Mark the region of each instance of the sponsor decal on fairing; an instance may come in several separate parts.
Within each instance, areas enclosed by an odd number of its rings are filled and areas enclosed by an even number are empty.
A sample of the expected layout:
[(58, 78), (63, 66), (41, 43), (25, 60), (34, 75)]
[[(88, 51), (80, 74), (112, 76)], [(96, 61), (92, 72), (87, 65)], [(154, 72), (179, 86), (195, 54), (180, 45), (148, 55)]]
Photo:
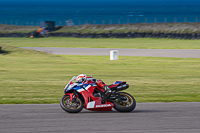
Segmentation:
[(96, 108), (101, 107), (111, 107), (113, 105), (109, 104), (104, 104), (102, 105), (96, 105)]
[[(95, 101), (91, 101), (93, 102), (89, 102), (87, 105), (88, 110), (90, 108), (95, 108)], [(110, 104), (104, 104), (102, 105), (96, 105), (96, 108), (109, 107), (113, 106)]]

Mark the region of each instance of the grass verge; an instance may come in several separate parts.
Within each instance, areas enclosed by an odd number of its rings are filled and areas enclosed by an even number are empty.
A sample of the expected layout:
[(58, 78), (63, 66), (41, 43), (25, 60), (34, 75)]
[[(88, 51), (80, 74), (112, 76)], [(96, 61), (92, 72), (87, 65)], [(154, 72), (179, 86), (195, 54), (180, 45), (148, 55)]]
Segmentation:
[(0, 38), (0, 43), (14, 46), (19, 47), (61, 47), (82, 48), (122, 48), (143, 49), (200, 49), (200, 40), (187, 40), (167, 39), (159, 39), (145, 38), (125, 39), (117, 39), (111, 38), (103, 39), (79, 38), (66, 38), (62, 37), (56, 38), (51, 37), (53, 38)]
[(39, 26), (22, 26), (12, 25), (0, 24), (0, 33), (4, 34), (7, 33), (29, 33), (37, 30)]
[(200, 23), (138, 23), (134, 24), (126, 24), (108, 25), (89, 25), (71, 26), (65, 26), (54, 32), (62, 32), (67, 33), (65, 32), (80, 33), (124, 33), (133, 32), (131, 33), (137, 32), (141, 33), (145, 32), (150, 33), (199, 33), (200, 31)]
[[(102, 25), (88, 25), (88, 24), (76, 26), (56, 26), (56, 28), (57, 30), (53, 32), (57, 32), (70, 33), (68, 32), (75, 33), (118, 33), (137, 32), (141, 33), (145, 32), (150, 33), (199, 33), (200, 31), (200, 23), (134, 23), (130, 24), (122, 24)], [(38, 26), (22, 26), (12, 25), (0, 24), (0, 33), (28, 33), (38, 29), (40, 27)]]
[(6, 104), (51, 103), (58, 103), (63, 94), (63, 89), (65, 85), (72, 76), (84, 73), (92, 75), (96, 78), (102, 79), (104, 81), (108, 84), (110, 84), (116, 80), (123, 80), (130, 84), (130, 88), (125, 91), (132, 94), (136, 98), (137, 102), (200, 102), (200, 92), (199, 88), (200, 84), (200, 59), (168, 58), (146, 57), (126, 57), (120, 56), (118, 61), (110, 61), (108, 56), (69, 56), (65, 55), (61, 56), (51, 55), (46, 53), (29, 50), (6, 45), (0, 45), (4, 51), (9, 51), (8, 54), (0, 54), (0, 104)]

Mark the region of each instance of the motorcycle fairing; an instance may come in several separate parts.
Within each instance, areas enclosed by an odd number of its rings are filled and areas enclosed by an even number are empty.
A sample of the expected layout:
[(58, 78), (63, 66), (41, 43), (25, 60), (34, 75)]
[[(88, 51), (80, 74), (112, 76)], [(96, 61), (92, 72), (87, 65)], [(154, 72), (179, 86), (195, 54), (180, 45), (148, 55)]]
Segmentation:
[[(80, 93), (83, 97), (85, 102), (85, 104), (84, 108), (89, 110), (100, 111), (108, 111), (112, 109), (112, 107), (114, 107), (113, 103), (105, 101), (107, 102), (104, 104), (101, 103), (101, 97), (94, 97), (93, 93), (95, 89), (95, 87), (90, 84), (83, 84), (82, 87), (79, 85), (74, 86), (73, 88), (67, 89), (68, 91), (71, 90), (75, 90)], [(73, 93), (67, 93), (65, 94), (68, 95), (70, 94), (70, 100), (74, 99), (71, 97), (73, 97)]]
[(79, 93), (84, 97), (85, 103), (85, 107), (83, 108), (90, 110), (95, 110), (97, 111), (100, 110), (98, 111), (107, 110), (105, 111), (110, 110), (113, 108), (111, 107), (114, 107), (113, 103), (109, 102), (107, 102), (104, 104), (101, 103), (101, 97), (94, 97), (93, 93), (95, 89), (95, 87), (89, 84), (86, 84), (85, 90), (81, 90), (81, 92), (79, 89)]
[(126, 82), (124, 81), (116, 81), (112, 84), (119, 84), (123, 83), (126, 84)]
[(119, 85), (126, 84), (126, 82), (124, 81), (116, 81), (111, 85), (110, 84), (109, 88), (115, 88), (119, 86)]

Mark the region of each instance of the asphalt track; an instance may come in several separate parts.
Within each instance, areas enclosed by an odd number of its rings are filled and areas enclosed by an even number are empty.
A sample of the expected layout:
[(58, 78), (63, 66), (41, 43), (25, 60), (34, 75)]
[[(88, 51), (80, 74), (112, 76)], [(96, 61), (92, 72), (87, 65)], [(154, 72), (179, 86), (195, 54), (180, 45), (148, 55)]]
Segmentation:
[(190, 102), (192, 103), (138, 103), (136, 108), (133, 112), (127, 113), (120, 113), (116, 111), (102, 112), (94, 112), (86, 110), (82, 110), (82, 112), (75, 114), (66, 113), (60, 108), (59, 104), (38, 104), (28, 105), (24, 104), (8, 105), (0, 105), (0, 133), (148, 133), (166, 133), (170, 132), (177, 133), (200, 133), (200, 103)]
[(126, 49), (100, 48), (64, 48), (46, 47), (23, 47), (21, 48), (32, 49), (49, 53), (53, 54), (62, 55), (110, 55), (110, 51), (113, 50), (118, 50), (118, 55), (123, 56), (140, 56), (159, 57), (169, 57), (188, 58), (200, 58), (200, 49)]

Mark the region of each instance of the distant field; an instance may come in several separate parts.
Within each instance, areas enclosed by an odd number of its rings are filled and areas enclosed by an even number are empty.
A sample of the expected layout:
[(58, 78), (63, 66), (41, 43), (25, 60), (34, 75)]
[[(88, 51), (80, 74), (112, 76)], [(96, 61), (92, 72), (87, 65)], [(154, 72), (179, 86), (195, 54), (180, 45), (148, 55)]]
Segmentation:
[[(130, 89), (126, 90), (136, 98), (137, 102), (200, 102), (200, 88), (199, 90), (200, 82), (200, 59), (168, 58), (140, 57), (125, 57), (119, 56), (119, 60), (114, 61), (110, 61), (108, 56), (57, 56), (32, 50), (22, 49), (6, 45), (0, 45), (4, 51), (8, 51), (9, 54), (0, 54), (0, 104), (41, 103), (58, 103), (63, 94), (63, 89), (65, 85), (72, 76), (84, 73), (92, 75), (96, 78), (102, 79), (104, 81), (108, 84), (110, 84), (116, 80), (125, 80), (130, 85)], [(24, 45), (30, 45), (26, 41), (33, 43), (28, 39), (24, 39), (24, 41), (16, 39), (16, 44), (21, 46)], [(15, 39), (11, 40), (11, 45)], [(20, 45), (20, 41), (24, 42)], [(38, 39), (32, 39), (34, 41)]]
[[(130, 24), (123, 24), (103, 25), (90, 25), (84, 24), (86, 25), (66, 26), (56, 26), (56, 28), (57, 30), (53, 32), (62, 32), (66, 33), (70, 32), (77, 33), (119, 33), (136, 32), (143, 33), (141, 32), (154, 33), (200, 33), (200, 23), (134, 23)], [(40, 27), (38, 26), (24, 26), (10, 25), (0, 24), (0, 33), (28, 33), (38, 29)]]
[(125, 24), (107, 25), (89, 25), (71, 26), (65, 26), (54, 32), (62, 32), (67, 33), (65, 32), (82, 33), (119, 33), (136, 32), (143, 33), (141, 32), (154, 33), (200, 33), (200, 23), (136, 23), (132, 24)]
[(167, 39), (159, 39), (145, 38), (125, 39), (108, 38), (106, 39), (101, 38), (101, 39), (81, 38), (57, 38), (53, 37), (55, 38), (0, 38), (0, 44), (5, 44), (20, 47), (61, 47), (82, 48), (122, 48), (143, 49), (200, 49), (200, 40), (187, 40)]
[(0, 24), (0, 33), (29, 33), (35, 31), (40, 27), (38, 26), (22, 26), (12, 25)]

